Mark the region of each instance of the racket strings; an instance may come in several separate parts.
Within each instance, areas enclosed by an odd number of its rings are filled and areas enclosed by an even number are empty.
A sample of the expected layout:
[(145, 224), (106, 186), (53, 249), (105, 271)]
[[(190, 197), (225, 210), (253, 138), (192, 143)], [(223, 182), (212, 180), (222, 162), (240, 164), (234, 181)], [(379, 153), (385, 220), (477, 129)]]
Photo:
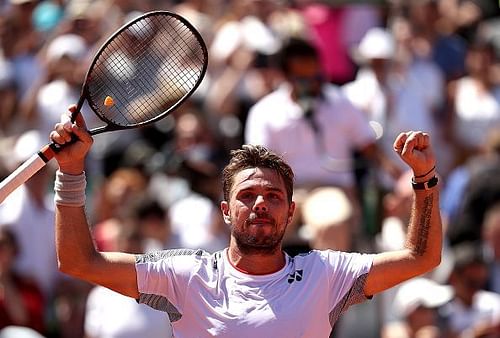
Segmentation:
[[(169, 111), (195, 88), (203, 76), (206, 59), (206, 54), (199, 36), (193, 33), (191, 29), (174, 16), (157, 16), (153, 15), (144, 18), (132, 24), (110, 41), (96, 61), (90, 74), (91, 78), (88, 85), (89, 95), (89, 102), (104, 119), (119, 126), (129, 127), (148, 122)], [(112, 98), (113, 105), (105, 105), (104, 101), (107, 96)]]

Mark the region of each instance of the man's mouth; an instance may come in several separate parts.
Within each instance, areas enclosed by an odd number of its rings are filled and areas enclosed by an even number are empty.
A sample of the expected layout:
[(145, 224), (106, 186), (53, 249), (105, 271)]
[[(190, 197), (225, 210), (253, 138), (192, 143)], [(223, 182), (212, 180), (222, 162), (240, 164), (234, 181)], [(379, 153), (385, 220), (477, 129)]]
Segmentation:
[(270, 217), (263, 217), (253, 216), (251, 215), (247, 221), (247, 225), (265, 226), (266, 225), (273, 225), (275, 224), (274, 220)]
[(256, 225), (272, 225), (275, 223), (272, 220), (268, 219), (257, 219), (250, 221), (249, 224)]

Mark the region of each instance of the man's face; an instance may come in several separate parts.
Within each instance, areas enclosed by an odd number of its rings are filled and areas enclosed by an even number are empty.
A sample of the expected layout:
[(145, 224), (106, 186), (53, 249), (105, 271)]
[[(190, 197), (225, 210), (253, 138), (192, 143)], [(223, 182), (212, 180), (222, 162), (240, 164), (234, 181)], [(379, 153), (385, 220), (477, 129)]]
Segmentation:
[(289, 203), (283, 179), (273, 170), (265, 168), (250, 168), (241, 171), (234, 176), (229, 201), (221, 202), (221, 208), (226, 223), (231, 225), (232, 239), (243, 254), (269, 254), (281, 249), (281, 243), (286, 227), (291, 221), (295, 207), (294, 202)]
[(313, 97), (320, 95), (323, 82), (321, 65), (315, 58), (309, 57), (302, 57), (298, 58), (293, 58), (288, 61), (288, 74), (286, 74), (288, 80), (292, 86), (294, 95), (298, 97), (305, 95)]

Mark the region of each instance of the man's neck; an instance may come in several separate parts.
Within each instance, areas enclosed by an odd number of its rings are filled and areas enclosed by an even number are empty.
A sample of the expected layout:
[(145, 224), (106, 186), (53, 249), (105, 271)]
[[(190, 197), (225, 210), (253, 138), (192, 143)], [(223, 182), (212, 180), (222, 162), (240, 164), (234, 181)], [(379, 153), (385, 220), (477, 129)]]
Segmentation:
[(286, 261), (284, 252), (280, 248), (273, 253), (269, 254), (245, 254), (232, 242), (227, 250), (228, 260), (233, 267), (242, 272), (253, 275), (262, 275), (274, 273), (282, 269), (285, 265)]

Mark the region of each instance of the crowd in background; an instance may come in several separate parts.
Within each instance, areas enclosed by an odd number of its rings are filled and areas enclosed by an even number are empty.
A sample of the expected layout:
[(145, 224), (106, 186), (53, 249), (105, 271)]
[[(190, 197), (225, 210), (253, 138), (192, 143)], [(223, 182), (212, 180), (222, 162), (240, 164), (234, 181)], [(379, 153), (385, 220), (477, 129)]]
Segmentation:
[[(78, 101), (85, 74), (96, 50), (115, 29), (144, 12), (167, 9), (186, 17), (200, 32), (209, 48), (209, 72), (195, 94), (171, 115), (145, 128), (97, 135), (87, 163), (87, 212), (98, 249), (139, 253), (177, 247), (200, 248), (214, 253), (228, 244), (229, 231), (219, 212), (222, 190), (219, 176), (231, 150), (245, 143), (260, 143), (284, 155), (296, 172), (297, 213), (285, 236), (285, 250), (293, 255), (313, 248), (368, 252), (402, 249), (411, 212), (411, 174), (391, 149), (395, 136), (403, 130), (429, 131), (437, 154), (445, 237), (442, 266), (426, 276), (410, 281), (350, 310), (357, 319), (343, 318), (331, 334), (336, 338), (500, 337), (500, 7), (496, 0), (389, 0), (385, 1), (229, 0), (0, 0), (0, 178), (4, 178), (48, 141), (48, 134), (68, 106)], [(169, 337), (168, 316), (107, 290), (59, 274), (55, 255), (53, 185), (55, 166), (52, 162), (0, 204), (0, 338), (21, 336), (67, 338)], [(81, 109), (90, 127), (101, 123), (87, 105)], [(296, 56), (316, 57), (318, 64), (293, 63)]]

